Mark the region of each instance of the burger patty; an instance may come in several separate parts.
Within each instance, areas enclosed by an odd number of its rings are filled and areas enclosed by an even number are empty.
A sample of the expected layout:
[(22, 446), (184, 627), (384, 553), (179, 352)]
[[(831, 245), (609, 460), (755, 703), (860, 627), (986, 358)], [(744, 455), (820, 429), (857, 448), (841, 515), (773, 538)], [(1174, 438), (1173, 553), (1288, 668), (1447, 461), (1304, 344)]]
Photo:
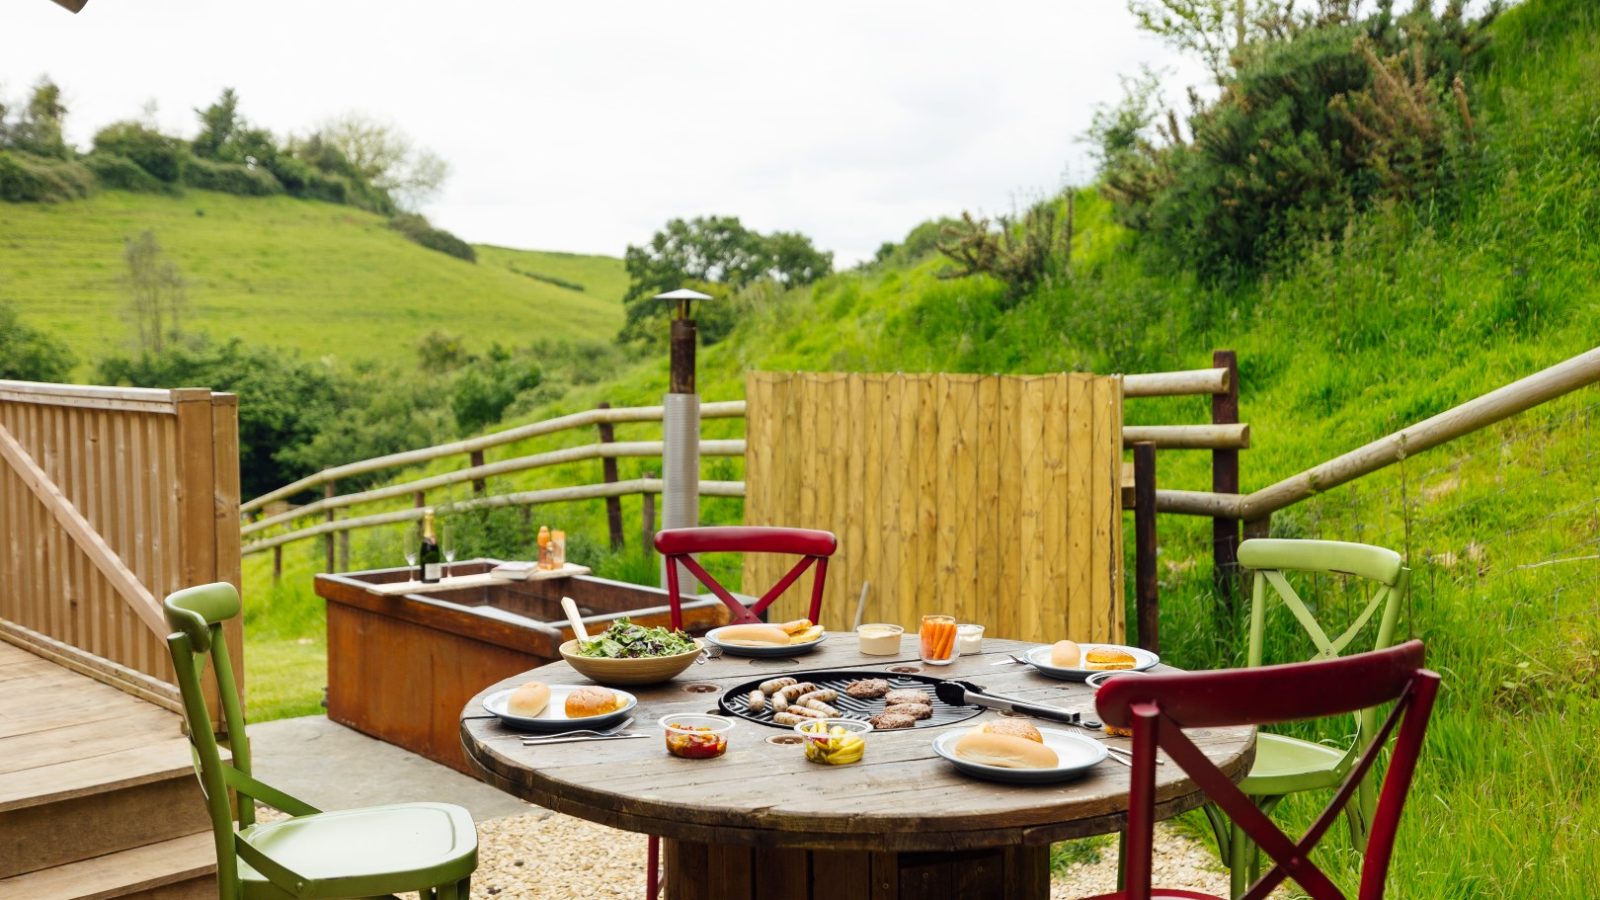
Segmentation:
[(898, 689), (889, 691), (884, 696), (887, 705), (902, 704), (920, 704), (931, 705), (931, 698), (926, 692), (914, 689)]
[(893, 714), (907, 715), (916, 720), (921, 720), (930, 718), (932, 714), (932, 708), (930, 704), (924, 702), (920, 703), (907, 703), (891, 704), (887, 706), (884, 712), (886, 715)]
[(916, 718), (901, 712), (886, 711), (885, 713), (868, 719), (875, 729), (887, 730), (914, 727)]
[(846, 687), (845, 693), (852, 697), (860, 699), (874, 699), (883, 696), (889, 692), (889, 682), (883, 679), (865, 679), (851, 683)]

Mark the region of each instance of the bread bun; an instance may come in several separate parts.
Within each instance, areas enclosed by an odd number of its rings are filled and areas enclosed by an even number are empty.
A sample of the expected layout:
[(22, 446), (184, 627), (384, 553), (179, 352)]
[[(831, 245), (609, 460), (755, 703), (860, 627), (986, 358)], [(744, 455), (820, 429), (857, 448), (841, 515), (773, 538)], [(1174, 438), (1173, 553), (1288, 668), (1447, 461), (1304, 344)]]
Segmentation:
[(964, 760), (979, 764), (1004, 768), (1027, 769), (1056, 768), (1059, 764), (1059, 759), (1055, 751), (1044, 745), (1025, 738), (1007, 734), (985, 733), (981, 730), (973, 730), (958, 739), (953, 749), (954, 754)]
[(596, 687), (581, 687), (569, 694), (565, 702), (565, 712), (568, 718), (582, 718), (605, 714), (617, 710), (622, 704), (622, 698), (616, 692)]
[(1000, 734), (1021, 737), (1037, 743), (1043, 743), (1043, 737), (1036, 727), (1028, 721), (1015, 718), (1004, 718), (984, 723), (978, 727), (978, 731), (988, 734)]
[(1080, 663), (1081, 653), (1079, 645), (1075, 642), (1070, 640), (1061, 640), (1054, 644), (1051, 651), (1051, 665), (1060, 668), (1077, 668)]
[(716, 636), (718, 641), (742, 645), (759, 646), (787, 646), (791, 643), (789, 634), (780, 626), (765, 624), (742, 624), (727, 626), (718, 630)]
[(534, 718), (544, 712), (549, 703), (551, 691), (548, 685), (542, 682), (534, 681), (522, 685), (513, 692), (506, 704), (506, 709), (511, 715), (526, 718)]
[(1137, 664), (1135, 657), (1130, 653), (1124, 650), (1108, 647), (1097, 647), (1088, 651), (1085, 657), (1085, 668), (1096, 670), (1121, 670), (1134, 668)]

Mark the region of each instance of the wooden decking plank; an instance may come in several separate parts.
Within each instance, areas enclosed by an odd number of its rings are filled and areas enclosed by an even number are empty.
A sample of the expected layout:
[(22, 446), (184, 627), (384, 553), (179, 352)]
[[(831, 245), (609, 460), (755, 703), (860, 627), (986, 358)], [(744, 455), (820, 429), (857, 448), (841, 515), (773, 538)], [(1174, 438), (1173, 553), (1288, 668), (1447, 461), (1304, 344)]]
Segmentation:
[(0, 775), (0, 812), (73, 798), (112, 789), (140, 784), (193, 771), (187, 738), (175, 737), (86, 759), (77, 759)]
[(194, 834), (61, 866), (0, 880), (0, 896), (28, 897), (32, 900), (97, 900), (150, 890), (202, 876), (215, 870), (215, 852), (211, 832)]
[(177, 735), (176, 722), (169, 718), (151, 717), (136, 713), (89, 721), (79, 720), (39, 731), (0, 739), (0, 776), (73, 759), (92, 758), (172, 738)]

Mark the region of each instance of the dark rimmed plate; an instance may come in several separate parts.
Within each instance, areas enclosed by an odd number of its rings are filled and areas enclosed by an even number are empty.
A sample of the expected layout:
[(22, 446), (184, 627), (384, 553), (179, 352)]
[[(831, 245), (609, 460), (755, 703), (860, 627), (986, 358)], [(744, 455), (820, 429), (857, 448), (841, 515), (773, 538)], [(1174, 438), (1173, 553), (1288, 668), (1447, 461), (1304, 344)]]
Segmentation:
[(757, 713), (748, 710), (748, 695), (764, 682), (779, 677), (793, 677), (799, 682), (809, 681), (821, 688), (830, 688), (839, 692), (839, 698), (828, 702), (842, 713), (842, 717), (864, 721), (882, 712), (886, 704), (883, 699), (858, 699), (845, 694), (845, 688), (853, 682), (866, 679), (882, 679), (890, 683), (890, 689), (917, 689), (927, 694), (933, 711), (930, 718), (918, 721), (911, 728), (874, 730), (873, 734), (887, 734), (924, 728), (936, 728), (970, 719), (984, 712), (982, 707), (953, 705), (938, 699), (933, 687), (945, 679), (925, 675), (866, 670), (826, 670), (810, 672), (788, 672), (756, 678), (725, 691), (718, 700), (718, 707), (728, 715), (772, 727), (787, 729), (792, 727), (773, 722), (770, 709)]
[(757, 658), (786, 657), (796, 656), (810, 652), (822, 643), (828, 636), (826, 632), (816, 639), (805, 643), (776, 646), (752, 646), (720, 640), (718, 633), (729, 626), (722, 626), (706, 632), (705, 639), (728, 655)]

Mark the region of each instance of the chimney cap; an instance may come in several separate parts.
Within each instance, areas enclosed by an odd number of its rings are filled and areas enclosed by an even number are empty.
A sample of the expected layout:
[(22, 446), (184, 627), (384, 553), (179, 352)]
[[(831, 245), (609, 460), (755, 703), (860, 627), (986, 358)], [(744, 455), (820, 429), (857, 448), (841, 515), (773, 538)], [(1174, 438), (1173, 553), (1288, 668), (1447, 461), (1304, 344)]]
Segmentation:
[(682, 300), (706, 300), (715, 299), (711, 296), (685, 287), (656, 295), (652, 299), (677, 301)]

